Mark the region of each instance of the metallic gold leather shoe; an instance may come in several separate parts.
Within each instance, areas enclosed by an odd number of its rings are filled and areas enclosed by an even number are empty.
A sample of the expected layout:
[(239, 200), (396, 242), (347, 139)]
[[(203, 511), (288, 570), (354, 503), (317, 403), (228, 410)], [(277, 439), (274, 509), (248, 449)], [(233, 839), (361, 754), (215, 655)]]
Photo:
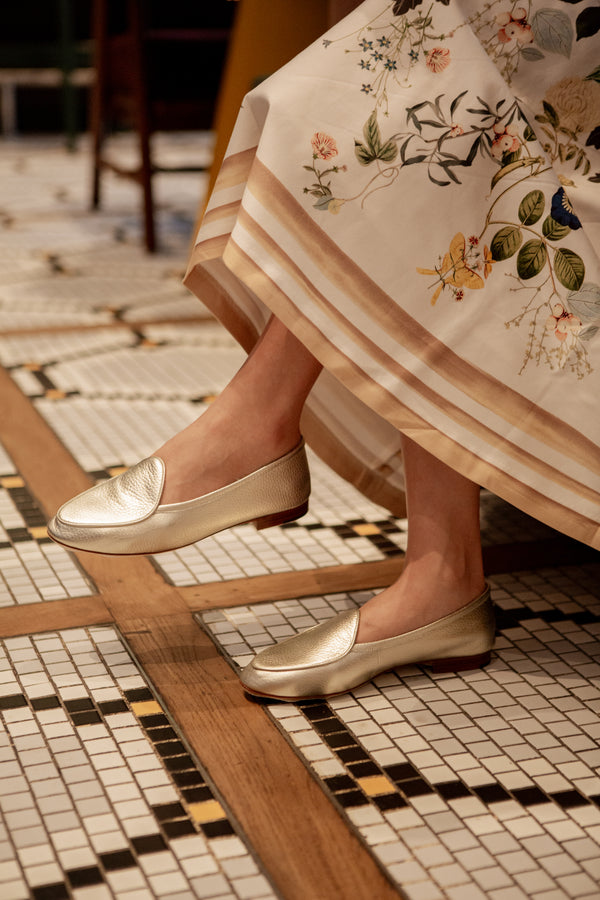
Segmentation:
[(258, 530), (302, 517), (307, 512), (310, 489), (310, 478), (303, 440), (298, 446), (284, 456), (229, 485), (194, 500), (160, 505), (165, 477), (165, 463), (154, 456), (143, 460), (125, 472), (80, 494), (63, 505), (48, 525), (48, 535), (57, 542), (70, 548), (115, 555), (152, 554), (185, 546), (225, 529), (244, 523), (253, 522)]
[(373, 642), (355, 644), (360, 615), (358, 609), (345, 612), (300, 634), (264, 649), (241, 672), (241, 680), (247, 691), (258, 696), (284, 700), (319, 698), (346, 692), (379, 674), (393, 668), (410, 664), (428, 665), (436, 672), (450, 672), (480, 667), (489, 662), (495, 634), (495, 622), (489, 586), (485, 591), (468, 605), (432, 623), (399, 636)]

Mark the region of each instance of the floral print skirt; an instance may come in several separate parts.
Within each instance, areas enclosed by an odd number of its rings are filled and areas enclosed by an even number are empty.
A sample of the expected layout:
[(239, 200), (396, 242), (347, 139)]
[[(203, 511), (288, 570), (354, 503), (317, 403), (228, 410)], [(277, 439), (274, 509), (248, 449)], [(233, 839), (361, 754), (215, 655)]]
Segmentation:
[(274, 313), (325, 366), (304, 410), (303, 431), (318, 454), (371, 498), (398, 514), (403, 510), (401, 432), (474, 481), (564, 533), (600, 549), (600, 145), (599, 5), (588, 0), (520, 0), (522, 5), (501, 0), (367, 0), (334, 28), (246, 96), (190, 260), (186, 283), (249, 351)]

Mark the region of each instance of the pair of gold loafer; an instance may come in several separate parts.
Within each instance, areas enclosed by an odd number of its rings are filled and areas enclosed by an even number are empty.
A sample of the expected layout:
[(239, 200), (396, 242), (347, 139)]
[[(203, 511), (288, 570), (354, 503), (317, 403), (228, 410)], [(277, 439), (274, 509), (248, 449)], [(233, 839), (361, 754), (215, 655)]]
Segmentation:
[(488, 585), (483, 593), (466, 606), (430, 624), (396, 637), (367, 643), (356, 643), (360, 614), (358, 609), (348, 611), (261, 651), (241, 672), (240, 678), (247, 691), (254, 696), (289, 701), (325, 697), (346, 692), (388, 670), (410, 664), (429, 665), (434, 672), (452, 672), (476, 668), (489, 663), (495, 635), (495, 619)]
[(169, 504), (160, 504), (165, 478), (165, 464), (159, 457), (150, 457), (143, 460), (125, 472), (93, 487), (65, 503), (47, 525), (48, 534), (55, 541), (70, 548), (111, 555), (152, 554), (183, 547), (235, 525), (252, 522), (260, 529), (294, 520), (307, 513), (310, 490), (310, 477), (304, 444), (302, 440), (292, 451), (238, 481), (193, 500)]

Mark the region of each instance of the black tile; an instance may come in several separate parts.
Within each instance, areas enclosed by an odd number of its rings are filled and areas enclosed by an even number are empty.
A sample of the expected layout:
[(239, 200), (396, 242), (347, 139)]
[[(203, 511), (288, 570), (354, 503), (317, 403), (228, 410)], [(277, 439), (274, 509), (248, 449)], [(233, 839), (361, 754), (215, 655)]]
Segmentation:
[(64, 705), (66, 710), (70, 713), (79, 712), (94, 709), (94, 704), (90, 697), (84, 697), (65, 701)]
[(151, 807), (157, 819), (161, 822), (179, 818), (186, 816), (187, 814), (181, 803), (177, 802), (157, 805)]
[(126, 698), (130, 703), (137, 702), (141, 702), (153, 700), (155, 699), (151, 691), (147, 688), (139, 688), (125, 691), (124, 693)]
[(524, 806), (528, 806), (543, 803), (547, 803), (551, 802), (549, 797), (537, 786), (528, 787), (512, 790), (512, 794), (516, 800)]
[(101, 883), (105, 880), (99, 868), (95, 866), (89, 867), (71, 870), (67, 870), (66, 874), (69, 880), (71, 887), (75, 889)]
[(336, 754), (342, 762), (347, 763), (369, 760), (369, 756), (365, 750), (359, 746), (353, 746), (351, 747), (344, 747), (336, 751)]
[(346, 731), (345, 726), (336, 718), (331, 718), (315, 722), (313, 725), (314, 729), (320, 734), (328, 734)]
[(201, 825), (202, 832), (209, 838), (234, 835), (235, 833), (233, 828), (227, 820), (220, 820), (213, 822), (205, 823)]
[(161, 834), (153, 834), (132, 838), (131, 842), (136, 852), (141, 855), (141, 854), (161, 851), (167, 848), (166, 842)]
[(347, 731), (343, 731), (330, 734), (323, 735), (323, 739), (331, 749), (335, 749), (341, 747), (358, 746), (355, 738)]
[(71, 895), (67, 886), (63, 883), (55, 883), (55, 884), (39, 886), (31, 889), (31, 897), (34, 900), (69, 900)]
[(355, 790), (346, 792), (335, 795), (335, 799), (342, 807), (347, 808), (368, 805), (369, 801), (362, 791), (357, 789)]
[(177, 772), (173, 774), (173, 781), (180, 787), (187, 787), (203, 785), (205, 782), (201, 774), (196, 770), (188, 770), (181, 772)]
[(325, 778), (324, 782), (331, 791), (335, 793), (356, 788), (356, 784), (353, 779), (346, 775), (339, 775)]
[(153, 715), (141, 716), (140, 715), (139, 720), (143, 727), (148, 730), (152, 728), (166, 726), (170, 724), (166, 715), (162, 714), (151, 714)]
[(12, 695), (0, 696), (0, 710), (14, 709), (27, 706), (27, 698), (22, 694), (16, 694)]
[(590, 800), (582, 795), (577, 790), (567, 790), (565, 791), (551, 793), (549, 796), (564, 809), (572, 808), (589, 804)]
[(98, 707), (103, 715), (108, 715), (126, 712), (129, 712), (129, 708), (123, 700), (114, 700), (110, 701), (106, 701), (98, 703)]
[(457, 781), (442, 783), (436, 785), (436, 790), (444, 799), (449, 800), (457, 799), (465, 797), (472, 796), (472, 794), (468, 787), (461, 782)]
[(173, 740), (177, 739), (178, 735), (172, 727), (168, 726), (164, 726), (156, 728), (148, 729), (147, 730), (148, 737), (155, 743), (162, 741)]
[(137, 863), (132, 853), (127, 849), (101, 854), (99, 857), (105, 869), (108, 871), (133, 867), (137, 867)]
[(34, 698), (31, 701), (31, 705), (34, 710), (45, 710), (60, 707), (61, 703), (58, 697), (54, 695)]
[(195, 764), (189, 754), (183, 754), (185, 755), (164, 758), (164, 762), (167, 769), (172, 772), (192, 769), (196, 768)]
[(161, 742), (155, 744), (154, 747), (161, 757), (165, 758), (179, 756), (185, 754), (186, 750), (181, 741), (177, 740)]
[(92, 709), (91, 711), (74, 713), (71, 716), (71, 720), (76, 727), (101, 723), (102, 719), (99, 713)]
[(167, 837), (172, 839), (180, 836), (197, 833), (193, 823), (188, 818), (175, 821), (171, 821), (163, 823), (163, 830)]
[(14, 528), (10, 529), (6, 529), (6, 532), (10, 538), (12, 543), (15, 543), (27, 541), (32, 541), (32, 539), (27, 528)]
[(381, 774), (381, 770), (376, 764), (369, 760), (364, 762), (358, 762), (353, 764), (349, 764), (348, 767), (354, 777), (358, 778)]
[(503, 801), (511, 799), (511, 796), (499, 783), (473, 787), (473, 792), (486, 804)]
[(406, 807), (408, 804), (406, 800), (399, 794), (386, 794), (380, 795), (371, 798), (373, 803), (382, 811), (386, 811)]
[(211, 789), (207, 786), (200, 786), (202, 787), (184, 788), (182, 791), (183, 796), (187, 802), (201, 802), (213, 799), (213, 795)]
[(385, 772), (393, 781), (397, 782), (414, 778), (419, 776), (419, 772), (409, 763), (399, 763), (392, 765), (383, 767)]
[(303, 711), (304, 715), (311, 721), (315, 721), (335, 717), (330, 707), (326, 704), (316, 704), (316, 705), (304, 708)]
[(399, 789), (408, 797), (425, 795), (434, 792), (434, 790), (423, 778), (417, 778), (400, 782)]

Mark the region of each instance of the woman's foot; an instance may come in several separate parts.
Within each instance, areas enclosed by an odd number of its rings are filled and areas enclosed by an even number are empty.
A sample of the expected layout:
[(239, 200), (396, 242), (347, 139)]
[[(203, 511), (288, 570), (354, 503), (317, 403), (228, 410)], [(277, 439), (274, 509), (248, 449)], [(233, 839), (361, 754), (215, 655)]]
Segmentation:
[(299, 444), (301, 437), (298, 427), (273, 429), (264, 420), (243, 409), (235, 410), (225, 391), (212, 406), (196, 420), (169, 440), (153, 454), (165, 462), (166, 476), (160, 504), (169, 504), (198, 498), (234, 482), (283, 456)]
[(407, 565), (401, 577), (393, 584), (370, 599), (360, 610), (360, 621), (357, 637), (357, 643), (371, 642), (397, 636), (430, 624), (466, 606), (485, 590), (485, 580), (482, 572), (461, 577), (452, 572), (440, 572), (437, 576), (433, 574), (435, 563), (424, 559), (421, 564)]

